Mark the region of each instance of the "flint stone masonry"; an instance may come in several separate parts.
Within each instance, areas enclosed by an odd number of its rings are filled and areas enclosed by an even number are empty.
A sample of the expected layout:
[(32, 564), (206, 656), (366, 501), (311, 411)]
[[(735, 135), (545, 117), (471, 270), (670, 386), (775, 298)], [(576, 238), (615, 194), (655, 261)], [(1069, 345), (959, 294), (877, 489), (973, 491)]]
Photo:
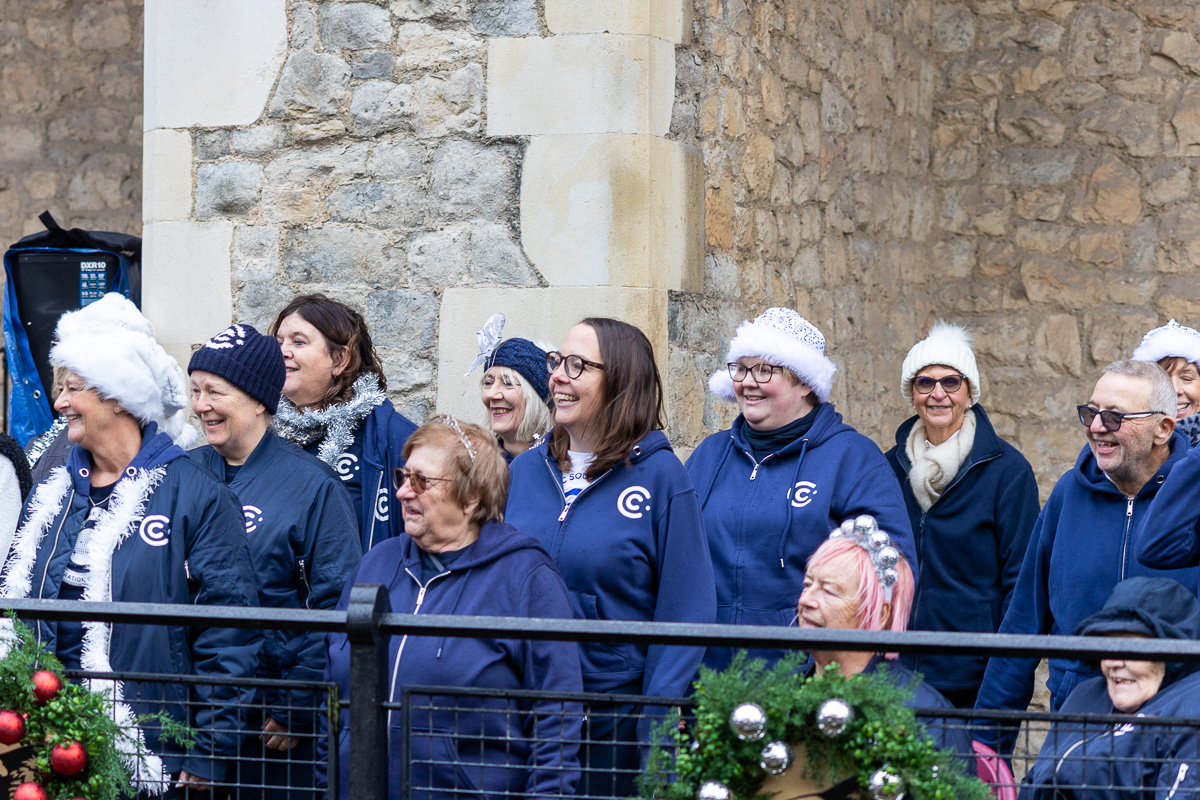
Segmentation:
[(201, 219), (217, 216), (231, 216), (251, 212), (261, 197), (262, 183), (262, 170), (259, 164), (251, 162), (225, 162), (217, 164), (204, 164), (197, 169), (196, 187), (195, 216)]
[(318, 15), (322, 47), (329, 50), (360, 50), (389, 45), (392, 38), (391, 18), (387, 8), (365, 2), (351, 3), (326, 3), (321, 6)]

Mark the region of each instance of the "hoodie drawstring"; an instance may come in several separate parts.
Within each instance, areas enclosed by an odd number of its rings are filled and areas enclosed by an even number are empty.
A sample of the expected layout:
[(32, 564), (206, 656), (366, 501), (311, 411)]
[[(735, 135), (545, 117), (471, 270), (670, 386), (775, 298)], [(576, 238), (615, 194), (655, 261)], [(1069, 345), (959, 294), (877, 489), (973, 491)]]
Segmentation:
[(792, 481), (792, 486), (789, 491), (787, 497), (788, 502), (786, 522), (780, 537), (778, 548), (778, 553), (781, 569), (785, 569), (784, 552), (786, 540), (792, 526), (793, 511), (795, 507), (794, 501), (794, 493), (797, 487), (798, 478), (809, 444), (809, 440), (806, 436), (803, 440)]
[(711, 471), (709, 479), (703, 493), (699, 493), (699, 503), (702, 510), (704, 508), (717, 480), (730, 456), (734, 449), (735, 442), (731, 431), (723, 454), (717, 465), (716, 469)]

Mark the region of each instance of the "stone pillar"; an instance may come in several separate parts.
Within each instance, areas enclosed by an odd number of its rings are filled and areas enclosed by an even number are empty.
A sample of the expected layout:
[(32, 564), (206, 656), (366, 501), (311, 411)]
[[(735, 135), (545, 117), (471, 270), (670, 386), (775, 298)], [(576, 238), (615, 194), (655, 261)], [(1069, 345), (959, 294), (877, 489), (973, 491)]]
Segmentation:
[(556, 344), (571, 325), (586, 316), (616, 316), (640, 326), (653, 342), (664, 382), (668, 374), (668, 292), (694, 289), (699, 282), (703, 253), (703, 175), (699, 150), (667, 139), (675, 93), (675, 46), (684, 43), (691, 28), (689, 0), (545, 0), (544, 13), (551, 36), (493, 38), (488, 45), (486, 117), (489, 136), (528, 137), (520, 188), (521, 244), (531, 264), (545, 280), (542, 287), (511, 290), (448, 287), (443, 294), (440, 322), (438, 408), (475, 415), (479, 402), (475, 381), (451, 380), (476, 354), (475, 332), (492, 312), (503, 311), (509, 319), (505, 335), (547, 337)]
[(230, 268), (234, 226), (229, 220), (196, 221), (193, 206), (193, 128), (251, 124), (261, 116), (284, 59), (287, 40), (286, 0), (155, 0), (145, 8), (145, 72), (143, 164), (144, 311), (154, 323), (158, 340), (185, 365), (192, 346), (229, 324), (232, 314)]

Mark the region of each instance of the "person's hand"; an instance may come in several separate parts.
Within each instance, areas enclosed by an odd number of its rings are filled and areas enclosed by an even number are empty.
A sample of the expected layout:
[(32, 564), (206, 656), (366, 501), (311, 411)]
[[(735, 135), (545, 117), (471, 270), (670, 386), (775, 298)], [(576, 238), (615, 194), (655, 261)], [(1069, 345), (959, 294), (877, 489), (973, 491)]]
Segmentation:
[(263, 727), (264, 732), (260, 737), (267, 749), (281, 751), (286, 751), (294, 748), (299, 742), (298, 738), (286, 735), (290, 732), (285, 726), (268, 716), (265, 721)]
[(192, 791), (211, 791), (213, 787), (213, 783), (205, 779), (192, 775), (185, 770), (182, 770), (178, 777), (176, 788), (186, 788)]

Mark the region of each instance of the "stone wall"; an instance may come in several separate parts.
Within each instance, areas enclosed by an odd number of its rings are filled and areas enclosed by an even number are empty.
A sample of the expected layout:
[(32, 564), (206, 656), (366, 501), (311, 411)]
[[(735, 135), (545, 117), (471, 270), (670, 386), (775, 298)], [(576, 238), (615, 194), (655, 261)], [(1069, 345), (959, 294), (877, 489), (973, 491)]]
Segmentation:
[(44, 230), (36, 215), (48, 208), (64, 226), (141, 233), (142, 0), (6, 0), (0, 4), (0, 245), (4, 248), (26, 234)]
[(936, 6), (934, 24), (939, 79), (930, 170), (939, 187), (936, 227), (939, 241), (934, 268), (915, 275), (908, 294), (921, 319), (944, 313), (975, 327), (985, 375), (983, 398), (999, 427), (1031, 459), (1044, 491), (1073, 461), (1084, 441), (1073, 407), (1086, 400), (1102, 365), (1129, 355), (1145, 331), (1173, 317), (1193, 326), (1200, 321), (1200, 291), (1194, 278), (1200, 261), (1200, 205), (1195, 199), (1200, 150), (1200, 11), (1191, 1), (1063, 2), (1056, 0), (977, 0)]
[(922, 0), (825, 0), (801, 3), (788, 0), (695, 0), (695, 45), (677, 52), (677, 99), (670, 132), (681, 141), (697, 143), (704, 155), (706, 252), (702, 289), (674, 294), (670, 308), (672, 439), (687, 448), (731, 421), (736, 409), (710, 397), (704, 380), (720, 364), (736, 324), (773, 304), (795, 307), (826, 334), (828, 355), (839, 365), (832, 399), (852, 423), (884, 445), (902, 416), (897, 385), (900, 357), (926, 319), (912, 286), (924, 280), (936, 248), (937, 197), (928, 168), (936, 86), (932, 40), (933, 4)]

